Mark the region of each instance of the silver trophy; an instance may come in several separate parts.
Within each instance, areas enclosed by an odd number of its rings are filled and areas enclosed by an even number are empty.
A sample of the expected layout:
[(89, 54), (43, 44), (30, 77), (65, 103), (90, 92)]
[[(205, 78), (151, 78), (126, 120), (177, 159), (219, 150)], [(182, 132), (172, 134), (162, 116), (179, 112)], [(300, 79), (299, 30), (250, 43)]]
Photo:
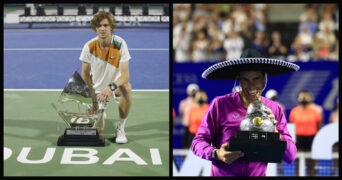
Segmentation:
[(279, 133), (275, 132), (275, 126), (278, 121), (272, 120), (268, 117), (270, 112), (267, 109), (266, 105), (259, 101), (255, 101), (247, 107), (247, 113), (245, 117), (240, 124), (240, 129), (241, 130), (237, 131), (236, 137), (230, 139), (229, 146), (229, 150), (233, 151), (238, 150), (244, 152), (245, 155), (240, 159), (247, 161), (272, 162), (281, 162), (286, 146), (286, 141), (280, 141)]
[(58, 138), (57, 146), (105, 146), (105, 138), (100, 135), (97, 128), (103, 120), (104, 108), (100, 109), (95, 112), (89, 112), (88, 109), (93, 105), (90, 89), (83, 80), (79, 73), (76, 70), (69, 79), (67, 83), (57, 101), (62, 104), (64, 110), (58, 109), (56, 105), (52, 104), (54, 108), (57, 112), (59, 116), (63, 119), (67, 126), (63, 135)]
[(268, 116), (269, 112), (266, 108), (265, 104), (259, 101), (255, 101), (248, 106), (247, 110), (247, 114), (240, 124), (240, 130), (245, 131), (257, 131), (270, 132), (274, 132), (275, 128), (276, 120), (272, 121)]

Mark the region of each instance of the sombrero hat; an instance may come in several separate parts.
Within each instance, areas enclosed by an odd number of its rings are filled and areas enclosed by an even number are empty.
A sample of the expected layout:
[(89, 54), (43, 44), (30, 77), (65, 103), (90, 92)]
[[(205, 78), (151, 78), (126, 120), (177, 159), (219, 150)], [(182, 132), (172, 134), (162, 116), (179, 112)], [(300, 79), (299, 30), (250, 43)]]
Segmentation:
[(272, 76), (284, 74), (294, 72), (299, 70), (299, 66), (293, 63), (288, 62), (279, 59), (263, 58), (259, 52), (253, 49), (246, 49), (242, 54), (240, 58), (234, 59), (229, 59), (225, 61), (217, 63), (213, 65), (208, 68), (201, 74), (204, 79), (215, 80), (235, 80), (237, 76), (240, 72), (247, 71), (261, 71), (266, 72), (268, 76)]

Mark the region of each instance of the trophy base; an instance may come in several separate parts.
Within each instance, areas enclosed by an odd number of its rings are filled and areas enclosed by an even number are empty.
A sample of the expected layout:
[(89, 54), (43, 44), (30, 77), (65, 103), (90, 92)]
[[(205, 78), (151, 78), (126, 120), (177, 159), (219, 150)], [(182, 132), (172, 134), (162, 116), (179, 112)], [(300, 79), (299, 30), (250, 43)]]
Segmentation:
[(67, 128), (64, 133), (64, 135), (62, 135), (58, 138), (57, 145), (60, 146), (105, 146), (105, 138), (99, 135), (97, 129), (89, 129), (81, 128), (83, 129), (73, 128)]
[(278, 163), (282, 162), (283, 156), (287, 145), (286, 141), (279, 141), (279, 133), (270, 132), (248, 131), (237, 131), (237, 138), (231, 138), (229, 142), (229, 151), (240, 151), (244, 152), (244, 156), (240, 158), (240, 160), (249, 161), (267, 162)]

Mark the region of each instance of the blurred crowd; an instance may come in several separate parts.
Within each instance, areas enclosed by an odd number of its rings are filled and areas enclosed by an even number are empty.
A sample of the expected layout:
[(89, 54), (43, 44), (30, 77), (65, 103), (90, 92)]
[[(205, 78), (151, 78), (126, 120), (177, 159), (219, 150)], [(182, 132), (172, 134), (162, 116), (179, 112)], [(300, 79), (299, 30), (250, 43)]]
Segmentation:
[(254, 48), (261, 52), (264, 57), (277, 58), (292, 62), (301, 61), (301, 62), (314, 61), (338, 61), (338, 8), (337, 4), (306, 4), (298, 19), (298, 31), (294, 37), (291, 37), (291, 43), (288, 45), (283, 43), (283, 29), (269, 31), (267, 26), (268, 24), (269, 11), (271, 7), (269, 4), (173, 4), (173, 47), (174, 61), (179, 62), (215, 62), (239, 57), (245, 48)]

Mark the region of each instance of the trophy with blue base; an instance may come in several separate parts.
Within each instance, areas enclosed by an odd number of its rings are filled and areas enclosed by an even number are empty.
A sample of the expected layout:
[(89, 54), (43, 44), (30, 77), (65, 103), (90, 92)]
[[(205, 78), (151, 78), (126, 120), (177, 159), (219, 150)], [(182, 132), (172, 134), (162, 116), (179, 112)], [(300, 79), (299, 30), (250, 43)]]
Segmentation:
[(67, 126), (65, 130), (63, 135), (59, 136), (57, 143), (58, 146), (105, 146), (105, 138), (100, 135), (96, 127), (97, 122), (103, 120), (103, 114), (104, 110), (100, 109), (93, 113), (89, 113), (88, 109), (92, 104), (91, 92), (86, 84), (83, 80), (79, 73), (76, 70), (69, 79), (67, 84), (64, 88), (58, 100), (61, 103), (63, 103), (63, 107), (68, 109), (62, 110), (58, 109), (56, 105), (52, 104), (59, 116), (63, 119)]
[(278, 163), (282, 161), (283, 157), (286, 147), (286, 141), (281, 141), (279, 133), (275, 132), (274, 133), (276, 121), (272, 122), (267, 116), (267, 112), (266, 107), (263, 103), (259, 101), (255, 101), (248, 106), (247, 111), (247, 115), (241, 122), (239, 131), (237, 131), (236, 137), (230, 139), (229, 144), (229, 151), (242, 151), (245, 155), (239, 159), (246, 161), (250, 161), (267, 162)]

